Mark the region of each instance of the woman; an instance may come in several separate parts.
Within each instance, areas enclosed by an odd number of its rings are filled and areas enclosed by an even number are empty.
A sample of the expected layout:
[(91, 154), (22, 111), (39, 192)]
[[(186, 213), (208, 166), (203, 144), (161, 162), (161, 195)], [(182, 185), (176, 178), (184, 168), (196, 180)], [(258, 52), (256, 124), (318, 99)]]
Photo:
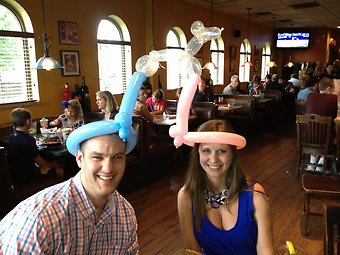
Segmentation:
[(103, 114), (103, 119), (107, 120), (112, 119), (114, 119), (115, 116), (118, 112), (118, 107), (116, 102), (114, 98), (111, 93), (112, 92), (106, 91), (100, 91), (96, 92), (96, 103), (100, 111), (101, 110)]
[(133, 114), (138, 116), (142, 116), (150, 122), (152, 123), (153, 121), (153, 117), (149, 111), (147, 105), (145, 104), (146, 100), (147, 94), (146, 88), (143, 86), (141, 86), (137, 100), (135, 105)]
[(252, 82), (249, 84), (248, 89), (250, 95), (258, 95), (262, 93), (263, 91), (263, 87), (261, 83), (261, 79), (260, 76), (256, 75), (254, 75)]
[(146, 101), (146, 105), (147, 105), (149, 110), (151, 113), (151, 115), (162, 115), (165, 110), (166, 106), (166, 101), (164, 98), (164, 94), (162, 90), (161, 89), (157, 89), (157, 90), (153, 92), (152, 97), (148, 98)]
[(60, 116), (48, 124), (52, 127), (58, 127), (62, 124), (62, 128), (70, 128), (74, 129), (78, 128), (84, 124), (84, 120), (83, 113), (81, 106), (78, 100), (74, 99), (70, 99), (67, 104), (67, 108), (65, 110), (64, 114), (58, 115)]
[(271, 215), (268, 199), (261, 185), (244, 176), (237, 158), (237, 147), (242, 147), (239, 142), (243, 137), (231, 134), (232, 128), (225, 122), (221, 120), (210, 120), (199, 127), (198, 132), (208, 132), (209, 136), (223, 131), (223, 144), (211, 143), (195, 143), (186, 177), (185, 184), (178, 193), (178, 210), (182, 233), (184, 237), (185, 248), (208, 254), (274, 254)]

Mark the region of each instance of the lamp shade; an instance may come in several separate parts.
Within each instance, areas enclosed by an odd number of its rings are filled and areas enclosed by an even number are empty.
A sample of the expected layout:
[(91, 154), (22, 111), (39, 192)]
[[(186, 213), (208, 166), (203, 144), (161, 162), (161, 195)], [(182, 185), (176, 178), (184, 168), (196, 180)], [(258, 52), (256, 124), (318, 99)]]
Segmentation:
[(251, 62), (247, 60), (241, 65), (241, 67), (245, 67), (250, 66), (248, 67), (253, 67), (253, 66), (252, 62)]
[(203, 68), (204, 69), (208, 69), (211, 73), (212, 70), (217, 69), (217, 66), (212, 62), (207, 62)]
[(277, 67), (277, 63), (276, 65), (275, 61), (271, 61), (266, 65), (271, 68), (273, 67)]
[(61, 69), (63, 68), (55, 59), (51, 57), (44, 56), (40, 58), (39, 58), (37, 62), (36, 63), (36, 69), (41, 70), (48, 70), (57, 69)]

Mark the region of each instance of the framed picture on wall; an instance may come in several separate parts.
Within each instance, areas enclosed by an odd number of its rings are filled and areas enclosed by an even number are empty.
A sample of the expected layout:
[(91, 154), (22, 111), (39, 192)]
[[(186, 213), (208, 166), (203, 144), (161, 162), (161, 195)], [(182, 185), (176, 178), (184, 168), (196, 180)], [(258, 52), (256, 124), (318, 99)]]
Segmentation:
[(77, 45), (79, 44), (78, 31), (78, 24), (74, 22), (60, 21), (58, 21), (59, 37), (60, 44), (68, 44)]
[(62, 75), (65, 76), (78, 76), (80, 75), (79, 56), (79, 51), (61, 51), (61, 62), (64, 67), (62, 70)]
[(230, 57), (231, 59), (235, 59), (236, 57), (236, 46), (230, 46)]

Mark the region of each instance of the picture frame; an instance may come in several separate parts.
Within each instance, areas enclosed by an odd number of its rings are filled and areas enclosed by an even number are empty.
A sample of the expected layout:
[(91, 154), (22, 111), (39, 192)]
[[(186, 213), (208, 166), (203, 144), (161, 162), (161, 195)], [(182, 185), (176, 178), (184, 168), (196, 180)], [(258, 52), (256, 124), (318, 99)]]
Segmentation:
[(79, 51), (66, 51), (62, 50), (61, 53), (61, 62), (64, 68), (60, 70), (62, 70), (62, 75), (65, 76), (79, 76), (80, 74), (79, 55)]
[(259, 60), (255, 60), (254, 63), (254, 71), (257, 72), (259, 71)]
[(78, 45), (79, 44), (78, 29), (78, 23), (65, 21), (58, 21), (59, 39), (60, 44)]

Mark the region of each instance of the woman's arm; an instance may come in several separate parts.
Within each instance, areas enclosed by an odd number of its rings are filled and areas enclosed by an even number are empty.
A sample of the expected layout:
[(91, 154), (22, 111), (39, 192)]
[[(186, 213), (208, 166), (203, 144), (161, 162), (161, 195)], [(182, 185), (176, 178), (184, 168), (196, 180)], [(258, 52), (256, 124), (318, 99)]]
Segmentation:
[(258, 226), (258, 232), (257, 253), (260, 255), (273, 255), (274, 253), (273, 235), (272, 222), (272, 216), (268, 198), (265, 194), (263, 187), (259, 184), (257, 182), (254, 186), (254, 190), (253, 197), (254, 207), (255, 211), (254, 216)]
[(61, 118), (59, 117), (57, 118), (49, 123), (49, 124), (51, 127), (55, 127), (59, 126), (59, 125), (61, 122)]
[(146, 104), (145, 106), (144, 104), (142, 107), (141, 105), (140, 111), (141, 115), (150, 122), (153, 123), (153, 117), (152, 115), (147, 108)]
[(178, 210), (180, 225), (184, 241), (185, 248), (193, 250), (199, 252), (201, 252), (201, 248), (198, 243), (194, 235), (193, 228), (192, 210), (191, 201), (190, 195), (184, 190), (183, 186), (178, 193)]

